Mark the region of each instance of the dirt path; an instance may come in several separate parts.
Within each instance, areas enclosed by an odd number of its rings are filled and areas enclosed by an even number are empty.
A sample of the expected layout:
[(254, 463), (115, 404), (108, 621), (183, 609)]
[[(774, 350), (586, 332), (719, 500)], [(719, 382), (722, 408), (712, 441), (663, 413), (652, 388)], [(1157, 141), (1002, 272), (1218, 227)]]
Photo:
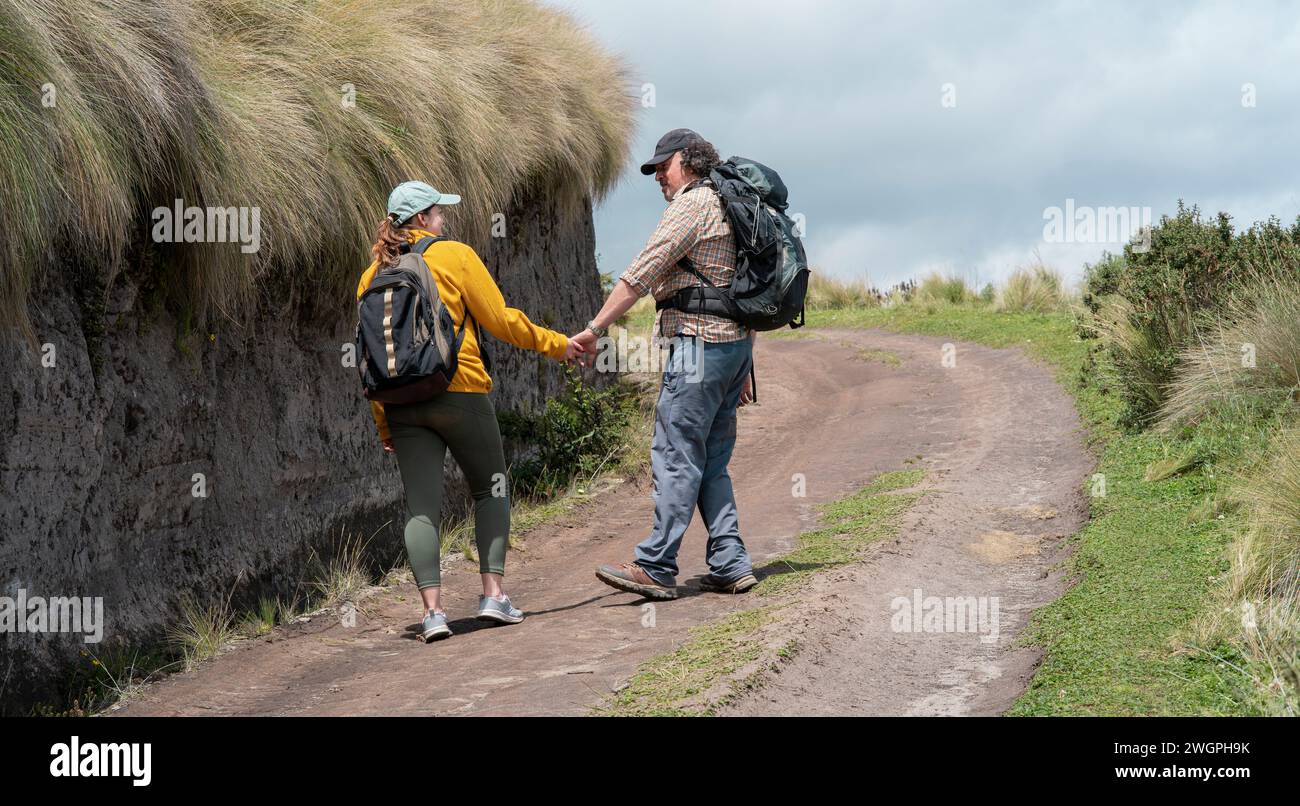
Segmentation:
[[(866, 331), (819, 331), (814, 339), (759, 340), (759, 406), (742, 409), (739, 440), (731, 466), (744, 536), (756, 563), (792, 549), (798, 532), (816, 525), (813, 505), (843, 497), (875, 476), (919, 457), (932, 490), (908, 515), (897, 540), (877, 548), (866, 562), (822, 575), (809, 591), (830, 606), (801, 629), (802, 652), (763, 688), (729, 707), (737, 713), (998, 713), (1023, 689), (1038, 659), (1033, 650), (1011, 648), (1030, 611), (1059, 595), (1064, 583), (1049, 570), (1060, 554), (1060, 537), (1076, 530), (1085, 518), (1080, 486), (1092, 469), (1070, 401), (1045, 370), (1016, 352), (959, 344), (953, 369), (940, 364), (943, 340)], [(245, 643), (195, 672), (166, 679), (121, 709), (119, 714), (584, 714), (627, 680), (643, 660), (681, 644), (688, 628), (749, 605), (745, 598), (700, 594), (696, 580), (703, 572), (703, 529), (693, 522), (681, 552), (683, 598), (656, 606), (654, 627), (643, 627), (643, 599), (606, 588), (592, 576), (597, 563), (627, 560), (652, 521), (648, 479), (610, 491), (561, 523), (537, 528), (509, 561), (508, 589), (530, 618), (517, 627), (486, 628), (473, 621), (478, 575), (458, 562), (443, 578), (454, 637), (427, 647), (413, 638), (418, 598), (412, 584), (368, 600), (352, 628), (328, 617), (277, 631), (271, 639)], [(927, 596), (998, 596), (1001, 628), (994, 644), (973, 633), (901, 633), (891, 630), (891, 601), (918, 588)], [(806, 477), (806, 498), (792, 496), (792, 475)], [(886, 351), (902, 361), (896, 368), (863, 351)]]

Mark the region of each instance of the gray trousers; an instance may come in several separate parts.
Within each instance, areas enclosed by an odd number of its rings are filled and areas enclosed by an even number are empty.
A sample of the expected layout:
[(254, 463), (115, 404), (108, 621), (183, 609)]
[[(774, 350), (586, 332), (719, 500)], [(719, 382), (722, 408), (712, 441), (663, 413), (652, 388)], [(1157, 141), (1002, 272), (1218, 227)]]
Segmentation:
[(727, 469), (736, 438), (736, 412), (741, 391), (752, 366), (752, 341), (748, 338), (734, 342), (714, 343), (691, 337), (675, 337), (657, 404), (651, 459), (654, 482), (655, 513), (651, 535), (635, 548), (635, 561), (658, 583), (673, 586), (679, 569), (675, 557), (697, 506), (708, 530), (706, 557), (711, 574), (723, 581), (731, 581), (753, 570), (740, 534), (732, 482)]

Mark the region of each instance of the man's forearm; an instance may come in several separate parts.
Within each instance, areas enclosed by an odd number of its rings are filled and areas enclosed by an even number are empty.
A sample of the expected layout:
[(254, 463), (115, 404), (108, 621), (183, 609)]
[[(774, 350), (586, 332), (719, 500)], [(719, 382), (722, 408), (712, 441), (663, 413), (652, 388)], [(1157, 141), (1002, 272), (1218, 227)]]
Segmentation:
[(595, 325), (600, 328), (608, 328), (633, 306), (640, 297), (630, 284), (620, 278), (599, 312), (593, 319)]

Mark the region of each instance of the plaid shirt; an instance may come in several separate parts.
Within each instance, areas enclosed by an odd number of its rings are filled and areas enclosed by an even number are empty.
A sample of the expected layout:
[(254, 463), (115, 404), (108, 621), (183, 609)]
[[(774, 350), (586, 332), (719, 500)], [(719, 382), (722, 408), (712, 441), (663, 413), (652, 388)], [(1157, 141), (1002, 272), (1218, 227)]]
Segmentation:
[[(670, 203), (655, 231), (640, 254), (620, 277), (642, 296), (651, 292), (656, 300), (666, 299), (682, 288), (703, 285), (697, 277), (678, 265), (682, 257), (689, 257), (697, 271), (719, 287), (730, 285), (735, 271), (737, 253), (730, 226), (726, 220), (716, 193), (710, 187), (698, 187), (690, 190), (680, 189)], [(730, 342), (750, 337), (748, 329), (733, 320), (707, 314), (691, 313), (668, 308), (657, 313), (655, 333), (663, 337), (682, 335), (697, 336), (708, 342)]]

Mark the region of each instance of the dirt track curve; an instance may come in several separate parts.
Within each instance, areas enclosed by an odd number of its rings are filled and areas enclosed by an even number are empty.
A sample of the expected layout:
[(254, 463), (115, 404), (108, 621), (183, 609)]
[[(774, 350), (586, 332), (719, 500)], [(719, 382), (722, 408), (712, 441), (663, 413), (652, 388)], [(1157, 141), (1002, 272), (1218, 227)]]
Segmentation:
[[(798, 532), (816, 525), (814, 505), (845, 496), (881, 472), (923, 466), (929, 493), (906, 515), (897, 538), (875, 548), (864, 562), (820, 575), (805, 595), (826, 601), (821, 615), (800, 625), (801, 652), (758, 690), (725, 707), (724, 714), (1000, 714), (1026, 686), (1038, 659), (1037, 651), (1013, 646), (1032, 611), (1061, 594), (1062, 538), (1077, 530), (1087, 515), (1081, 488), (1092, 467), (1072, 404), (1047, 371), (1018, 352), (958, 343), (955, 368), (941, 364), (944, 340), (871, 331), (822, 330), (805, 339), (759, 339), (757, 358), (760, 404), (741, 411), (740, 434), (731, 467), (744, 537), (756, 563), (792, 549)], [(478, 595), (477, 569), (456, 561), (444, 576), (445, 602), (455, 635), (428, 646), (414, 639), (418, 597), (412, 584), (369, 598), (352, 628), (328, 617), (278, 630), (268, 639), (245, 642), (194, 672), (162, 680), (116, 712), (125, 715), (474, 714), (523, 715), (588, 713), (632, 675), (642, 661), (680, 645), (688, 628), (753, 604), (746, 599), (699, 593), (704, 534), (697, 517), (681, 551), (683, 597), (657, 606), (653, 628), (642, 627), (642, 599), (607, 588), (592, 576), (596, 564), (626, 560), (651, 523), (649, 480), (643, 479), (612, 489), (564, 520), (535, 528), (509, 560), (507, 588), (529, 619), (515, 627), (484, 627), (472, 619)], [(891, 629), (892, 601), (919, 589), (925, 597), (998, 597), (1000, 620), (996, 643), (973, 633), (897, 632)], [(902, 361), (897, 368), (871, 358), (864, 350), (889, 352)], [(791, 496), (793, 474), (806, 476), (806, 498)]]

